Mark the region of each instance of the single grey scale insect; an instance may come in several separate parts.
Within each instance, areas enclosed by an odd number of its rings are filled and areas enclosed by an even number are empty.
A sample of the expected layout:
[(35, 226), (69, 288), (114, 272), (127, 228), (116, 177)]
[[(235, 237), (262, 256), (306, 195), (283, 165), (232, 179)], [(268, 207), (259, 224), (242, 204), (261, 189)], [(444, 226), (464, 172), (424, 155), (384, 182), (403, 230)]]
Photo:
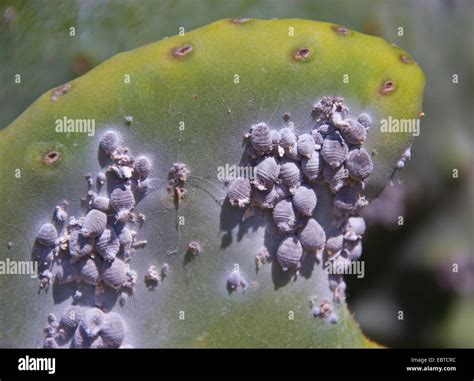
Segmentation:
[(327, 321), (331, 324), (337, 324), (339, 322), (339, 318), (337, 314), (333, 313), (332, 313), (328, 316)]
[(246, 280), (242, 277), (239, 271), (235, 270), (229, 274), (227, 281), (227, 285), (228, 289), (232, 291), (237, 289), (239, 286), (245, 288), (247, 284)]
[(127, 269), (125, 263), (120, 259), (116, 258), (113, 262), (109, 263), (109, 262), (104, 261), (102, 265), (102, 271), (101, 276), (104, 283), (113, 288), (118, 289), (124, 285), (127, 280)]
[(276, 191), (274, 185), (273, 187), (267, 190), (262, 191), (258, 190), (254, 190), (252, 200), (255, 205), (262, 209), (269, 209), (273, 208), (277, 201), (279, 197), (278, 193)]
[(94, 285), (94, 286), (98, 284), (100, 279), (100, 268), (101, 264), (98, 257), (93, 258), (87, 257), (78, 262), (79, 269), (79, 273), (81, 280), (85, 283), (90, 285)]
[(272, 149), (272, 135), (270, 129), (266, 123), (259, 123), (252, 126), (250, 133), (250, 142), (254, 150), (258, 155), (262, 155)]
[(105, 212), (109, 211), (110, 207), (110, 200), (108, 197), (102, 196), (96, 196), (91, 199), (90, 204), (91, 208), (99, 210)]
[(144, 156), (140, 156), (138, 157), (137, 157), (134, 163), (134, 169), (138, 176), (143, 179), (148, 177), (151, 172), (152, 172), (153, 166), (152, 162), (148, 157)]
[(105, 132), (100, 141), (100, 147), (107, 155), (111, 155), (122, 143), (122, 138), (121, 136), (118, 132), (110, 130), (106, 132)]
[(316, 145), (314, 140), (311, 134), (306, 133), (298, 136), (297, 144), (298, 152), (301, 156), (308, 158), (310, 158), (314, 152), (316, 148)]
[(72, 305), (67, 307), (66, 307), (62, 314), (59, 325), (66, 330), (71, 330), (76, 329), (83, 316), (83, 312), (81, 307), (76, 305)]
[(104, 343), (107, 348), (118, 348), (121, 346), (125, 336), (126, 329), (125, 324), (122, 318), (117, 312), (111, 312), (106, 314), (101, 328), (100, 337)]
[(128, 216), (135, 205), (135, 200), (132, 190), (127, 186), (122, 187), (118, 187), (113, 190), (110, 196), (110, 203), (112, 207), (117, 213), (117, 219), (121, 221), (125, 220)]
[(304, 249), (308, 251), (313, 252), (323, 249), (325, 247), (326, 239), (326, 235), (324, 230), (318, 222), (313, 218), (309, 218), (304, 227), (298, 231), (298, 237)]
[(364, 148), (356, 149), (349, 152), (348, 158), (346, 162), (346, 166), (348, 170), (349, 175), (353, 178), (357, 180), (363, 181), (372, 173), (373, 169), (373, 164), (372, 160), (370, 156)]
[(104, 212), (94, 209), (89, 211), (84, 219), (80, 233), (85, 237), (96, 237), (100, 235), (104, 230), (106, 226), (107, 222), (107, 216)]
[(311, 158), (303, 158), (301, 161), (301, 168), (303, 172), (303, 174), (307, 177), (309, 181), (315, 181), (318, 177), (321, 172), (322, 168), (322, 163), (319, 152), (315, 151)]
[(326, 162), (333, 168), (337, 168), (346, 160), (348, 153), (348, 147), (343, 140), (336, 136), (327, 136), (324, 140), (321, 151), (322, 156)]
[(296, 230), (297, 226), (298, 217), (297, 213), (294, 208), (290, 199), (283, 199), (276, 204), (273, 210), (273, 219), (278, 229), (283, 233), (290, 233)]
[(311, 135), (315, 144), (315, 149), (319, 150), (321, 147), (323, 143), (323, 137), (320, 131), (321, 130), (323, 126), (322, 126), (318, 129), (313, 129), (311, 133)]
[(346, 125), (340, 128), (341, 133), (346, 142), (350, 144), (355, 145), (363, 144), (366, 139), (366, 128), (362, 124), (357, 121), (353, 119), (347, 119), (343, 122), (346, 122)]
[(54, 225), (50, 223), (44, 223), (40, 228), (37, 235), (37, 242), (43, 246), (50, 246), (54, 245), (56, 239), (57, 239), (58, 235), (57, 231)]
[(277, 180), (280, 173), (280, 166), (275, 158), (271, 156), (259, 161), (257, 164), (255, 169), (256, 173), (256, 178), (254, 182), (257, 189), (262, 190), (270, 189)]
[(77, 266), (73, 264), (67, 259), (63, 259), (60, 266), (56, 270), (55, 277), (55, 281), (59, 284), (65, 284), (73, 282), (79, 279), (79, 275)]
[(296, 236), (289, 236), (282, 240), (277, 250), (277, 259), (284, 272), (291, 268), (296, 270), (299, 266), (300, 262), (303, 252), (303, 248), (300, 242)]
[(343, 166), (337, 168), (333, 168), (328, 165), (324, 163), (322, 173), (324, 179), (330, 188), (331, 192), (335, 193), (344, 186), (348, 177), (348, 173), (347, 169)]
[(294, 161), (288, 160), (284, 160), (280, 166), (280, 176), (284, 184), (288, 186), (290, 190), (290, 193), (294, 193), (294, 192), (300, 185), (303, 179), (301, 178), (303, 177), (302, 172), (298, 163)]
[(104, 314), (99, 308), (93, 307), (85, 310), (83, 317), (79, 325), (79, 327), (82, 331), (89, 339), (93, 339), (97, 337), (102, 328), (105, 319)]
[(250, 181), (246, 178), (235, 178), (230, 185), (228, 190), (227, 195), (229, 201), (232, 206), (236, 206), (240, 208), (244, 208), (250, 203), (251, 195), (252, 191)]
[(70, 234), (68, 244), (69, 254), (73, 263), (79, 259), (91, 253), (94, 247), (95, 241), (93, 237), (85, 237), (80, 234), (79, 230), (73, 229)]
[(296, 136), (292, 128), (285, 127), (279, 131), (280, 135), (280, 144), (283, 148), (287, 149), (296, 144), (297, 140)]
[(116, 234), (117, 234), (120, 245), (127, 246), (131, 244), (133, 240), (133, 236), (129, 228), (125, 226), (124, 225), (121, 229), (117, 229)]
[(360, 217), (349, 217), (346, 223), (345, 229), (345, 233), (344, 238), (347, 240), (353, 241), (357, 240), (361, 238), (365, 232), (366, 228), (366, 226), (364, 218)]
[(97, 173), (96, 178), (96, 182), (100, 185), (104, 185), (106, 181), (106, 176), (104, 172), (101, 171)]
[(362, 254), (362, 243), (360, 239), (359, 240), (353, 241), (345, 241), (344, 246), (344, 248), (348, 256), (348, 257), (351, 261), (355, 261), (359, 260)]
[(333, 256), (338, 253), (343, 249), (344, 240), (343, 235), (338, 231), (336, 231), (331, 233), (331, 234), (328, 238), (325, 247), (329, 257)]
[(303, 185), (297, 188), (293, 196), (292, 202), (294, 207), (304, 216), (308, 217), (312, 215), (317, 203), (317, 199), (316, 192), (310, 187), (306, 185)]
[(370, 116), (366, 113), (361, 113), (360, 115), (359, 113), (358, 119), (357, 119), (359, 123), (363, 125), (366, 129), (369, 129), (372, 123), (372, 120)]
[(298, 143), (294, 143), (296, 144), (290, 146), (290, 147), (284, 149), (283, 151), (285, 156), (289, 159), (297, 161), (301, 160), (301, 156), (298, 150)]
[(96, 248), (97, 252), (105, 261), (112, 262), (115, 258), (120, 249), (120, 243), (113, 228), (108, 226), (104, 231), (96, 240)]

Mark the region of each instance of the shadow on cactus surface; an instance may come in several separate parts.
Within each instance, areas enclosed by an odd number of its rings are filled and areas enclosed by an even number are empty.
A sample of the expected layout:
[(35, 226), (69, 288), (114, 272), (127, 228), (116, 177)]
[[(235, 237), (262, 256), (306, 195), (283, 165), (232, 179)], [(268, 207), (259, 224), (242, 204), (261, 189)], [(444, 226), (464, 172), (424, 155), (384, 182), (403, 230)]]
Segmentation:
[[(0, 131), (0, 155), (2, 170), (0, 211), (3, 218), (0, 231), (1, 241), (11, 243), (6, 255), (15, 260), (28, 260), (41, 226), (51, 220), (55, 206), (68, 199), (67, 213), (79, 219), (88, 213), (88, 202), (96, 196), (89, 191), (85, 174), (95, 175), (111, 166), (103, 194), (110, 197), (114, 187), (138, 187), (142, 179), (132, 162), (133, 174), (124, 173), (124, 152), (98, 150), (106, 131), (116, 131), (135, 158), (144, 154), (153, 161), (149, 192), (136, 203), (133, 220), (143, 213), (146, 221), (129, 222), (137, 232), (136, 238), (148, 242), (131, 257), (130, 266), (138, 275), (132, 296), (122, 305), (118, 293), (111, 292), (109, 302), (101, 306), (109, 317), (109, 310), (120, 313), (127, 328), (123, 343), (137, 347), (373, 347), (361, 332), (346, 305), (344, 295), (338, 299), (319, 260), (308, 273), (302, 264), (299, 275), (283, 271), (277, 248), (285, 236), (274, 229), (271, 211), (252, 208), (253, 215), (241, 221), (249, 209), (231, 206), (225, 195), (232, 186), (217, 179), (219, 168), (241, 163), (250, 147), (259, 146), (251, 139), (257, 123), (263, 123), (282, 135), (285, 128), (301, 136), (325, 125), (314, 117), (315, 104), (329, 97), (341, 97), (349, 112), (332, 103), (326, 123), (332, 128), (321, 147), (310, 152), (322, 153), (321, 163), (330, 161), (323, 151), (329, 135), (338, 137), (337, 144), (345, 144), (349, 117), (357, 119), (362, 112), (370, 115), (372, 127), (364, 130), (365, 140), (348, 144), (351, 152), (361, 147), (369, 153), (374, 167), (366, 181), (352, 174), (343, 184), (350, 188), (366, 183), (362, 192), (368, 200), (375, 199), (389, 182), (412, 141), (413, 133), (386, 133), (379, 129), (381, 120), (419, 120), (425, 80), (422, 70), (408, 53), (378, 37), (365, 35), (338, 25), (298, 19), (269, 20), (247, 19), (227, 19), (115, 56), (83, 76), (45, 93), (8, 127)], [(55, 285), (58, 263), (68, 260), (70, 238), (53, 258), (52, 285), (38, 289), (38, 279), (1, 277), (2, 291), (17, 302), (0, 311), (1, 321), (9, 324), (1, 328), (1, 346), (42, 346), (43, 330), (50, 312), (60, 316), (73, 299), (77, 287), (85, 281)], [(318, 202), (312, 215), (330, 238), (334, 228), (345, 226), (347, 217), (358, 212), (354, 207), (335, 224), (333, 199), (338, 197), (322, 182), (304, 185), (316, 190)], [(248, 162), (258, 166), (263, 158), (277, 156), (282, 177), (284, 161), (290, 158), (292, 146), (277, 143), (284, 151), (282, 158), (272, 144), (261, 152), (251, 152)], [(94, 120), (95, 134), (58, 132), (58, 120)], [(84, 286), (76, 303), (88, 310), (97, 303), (92, 287)], [(184, 163), (189, 170), (180, 183), (170, 182), (169, 172), (175, 163)], [(147, 272), (151, 264), (158, 269), (169, 266), (165, 277), (156, 275), (158, 285), (150, 291), (143, 277), (154, 278), (155, 271)], [(266, 246), (271, 261), (256, 268), (256, 255)], [(199, 254), (189, 253), (189, 242), (199, 243)], [(109, 222), (114, 230), (117, 209), (109, 214)], [(306, 253), (302, 261), (315, 254)], [(235, 282), (228, 277), (238, 274)]]

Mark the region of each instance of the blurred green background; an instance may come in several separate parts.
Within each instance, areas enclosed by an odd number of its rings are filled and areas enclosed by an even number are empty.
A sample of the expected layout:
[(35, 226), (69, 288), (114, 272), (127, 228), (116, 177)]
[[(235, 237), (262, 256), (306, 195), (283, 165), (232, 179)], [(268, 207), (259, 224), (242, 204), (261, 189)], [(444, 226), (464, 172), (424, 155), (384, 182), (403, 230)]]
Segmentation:
[[(211, 0), (115, 1), (100, 0), (0, 1), (0, 129), (6, 127), (43, 92), (81, 75), (113, 55), (178, 33), (180, 27), (191, 30), (216, 20), (229, 17), (282, 18), (301, 18), (338, 23), (359, 31), (380, 36), (406, 49), (420, 64), (427, 78), (421, 136), (415, 140), (412, 150), (412, 159), (381, 196), (364, 211), (369, 227), (364, 239), (365, 279), (349, 278), (348, 303), (366, 335), (381, 344), (392, 347), (474, 347), (474, 209), (473, 110), (474, 96), (474, 1), (468, 0), (291, 0), (254, 1), (246, 0), (223, 1)], [(70, 26), (75, 28), (76, 37), (69, 37)], [(398, 216), (404, 216), (404, 226), (398, 226)], [(15, 74), (21, 74), (21, 83), (15, 83)], [(453, 179), (453, 169), (458, 169), (459, 176)], [(453, 74), (458, 74), (458, 83), (453, 83)], [(453, 272), (453, 264), (458, 264), (458, 272)], [(399, 311), (403, 311), (403, 320), (399, 319)], [(403, 27), (403, 37), (398, 34)]]

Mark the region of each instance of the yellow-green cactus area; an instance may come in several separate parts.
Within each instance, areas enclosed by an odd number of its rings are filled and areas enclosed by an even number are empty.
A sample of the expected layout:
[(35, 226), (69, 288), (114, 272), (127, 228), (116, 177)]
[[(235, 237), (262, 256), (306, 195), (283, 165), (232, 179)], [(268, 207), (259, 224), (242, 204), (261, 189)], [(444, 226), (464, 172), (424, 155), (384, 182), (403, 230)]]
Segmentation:
[[(69, 215), (81, 216), (81, 199), (87, 191), (84, 174), (97, 173), (101, 168), (97, 147), (101, 134), (112, 126), (121, 133), (132, 153), (149, 155), (154, 161), (154, 190), (135, 208), (148, 217), (139, 234), (149, 243), (130, 263), (139, 275), (137, 289), (131, 301), (123, 307), (115, 306), (126, 322), (130, 342), (137, 347), (359, 347), (370, 346), (343, 303), (337, 307), (341, 320), (333, 326), (311, 316), (310, 298), (332, 298), (322, 266), (293, 281), (278, 281), (279, 274), (272, 263), (255, 272), (255, 254), (268, 238), (260, 214), (240, 224), (240, 213), (221, 213), (226, 187), (216, 179), (218, 167), (239, 163), (243, 151), (242, 138), (253, 123), (264, 122), (277, 128), (284, 126), (283, 114), (289, 112), (298, 132), (309, 132), (313, 125), (311, 113), (314, 103), (326, 95), (343, 96), (352, 113), (368, 112), (374, 119), (364, 146), (373, 155), (374, 169), (368, 184), (368, 194), (374, 198), (391, 178), (399, 158), (412, 141), (412, 133), (383, 133), (379, 128), (381, 119), (418, 119), (422, 108), (424, 75), (412, 58), (402, 50), (379, 38), (366, 35), (333, 24), (295, 19), (276, 20), (228, 19), (115, 56), (83, 76), (44, 94), (8, 127), (0, 132), (0, 237), (2, 257), (20, 260), (29, 259), (36, 233), (43, 222), (49, 221), (55, 205), (67, 198)], [(2, 295), (9, 299), (8, 306), (0, 311), (0, 320), (4, 322), (0, 335), (2, 346), (40, 346), (43, 326), (49, 311), (60, 312), (70, 301), (64, 295), (37, 293), (37, 279), (1, 276)], [(187, 185), (188, 192), (177, 208), (166, 189), (166, 176), (171, 165), (178, 161), (187, 164), (192, 174)], [(148, 265), (170, 264), (170, 275), (153, 291), (144, 288), (143, 279)], [(95, 122), (95, 134), (57, 131), (57, 120), (65, 118), (78, 120), (89, 119)], [(249, 282), (245, 292), (228, 294), (225, 280), (236, 263)], [(191, 240), (200, 241), (203, 254), (187, 262), (184, 255)], [(133, 122), (126, 123), (125, 116), (133, 116)]]

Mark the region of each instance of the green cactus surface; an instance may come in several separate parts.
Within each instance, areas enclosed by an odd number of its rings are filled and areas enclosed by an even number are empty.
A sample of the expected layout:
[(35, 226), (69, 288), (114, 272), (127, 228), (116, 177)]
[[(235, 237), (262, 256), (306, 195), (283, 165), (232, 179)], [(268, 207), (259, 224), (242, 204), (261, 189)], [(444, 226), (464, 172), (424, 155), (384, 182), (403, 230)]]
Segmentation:
[[(424, 76), (416, 62), (404, 51), (380, 38), (366, 35), (333, 24), (295, 19), (273, 20), (225, 19), (193, 31), (117, 55), (66, 86), (46, 92), (9, 126), (0, 132), (0, 237), (2, 258), (28, 261), (36, 234), (42, 223), (50, 221), (54, 206), (66, 198), (69, 202), (68, 214), (78, 216), (83, 215), (80, 199), (87, 191), (84, 175), (102, 170), (98, 149), (100, 136), (111, 127), (120, 132), (135, 155), (146, 154), (154, 160), (153, 191), (137, 204), (136, 211), (146, 214), (146, 221), (137, 233), (149, 242), (130, 262), (139, 275), (135, 295), (122, 307), (116, 304), (113, 309), (122, 315), (127, 325), (126, 342), (138, 347), (361, 347), (374, 346), (363, 335), (344, 303), (335, 306), (341, 321), (333, 326), (311, 316), (310, 298), (331, 298), (326, 273), (317, 264), (311, 272), (289, 282), (273, 262), (255, 272), (255, 256), (259, 248), (273, 244), (265, 228), (265, 215), (261, 212), (241, 223), (241, 211), (225, 207), (226, 186), (216, 178), (218, 166), (238, 164), (243, 153), (242, 138), (252, 124), (263, 121), (276, 128), (284, 126), (283, 114), (289, 112), (298, 132), (309, 132), (312, 125), (311, 109), (316, 101), (327, 95), (343, 97), (353, 113), (368, 112), (374, 120), (364, 147), (373, 154), (374, 169), (365, 192), (372, 199), (378, 196), (394, 173), (397, 161), (413, 140), (411, 133), (380, 133), (379, 122), (382, 118), (418, 119), (422, 108)], [(70, 295), (50, 289), (38, 293), (38, 280), (27, 277), (1, 276), (0, 285), (9, 307), (0, 310), (0, 346), (41, 346), (42, 330), (49, 312), (60, 313), (71, 301)], [(168, 170), (175, 161), (185, 163), (191, 171), (186, 187), (188, 192), (181, 202), (175, 203), (166, 188)], [(56, 132), (56, 119), (95, 119), (95, 135)], [(148, 266), (170, 264), (170, 274), (152, 292), (146, 288), (143, 279)], [(229, 294), (226, 289), (226, 279), (236, 263), (249, 284), (245, 291)], [(327, 229), (332, 213), (322, 195), (315, 213)], [(186, 253), (189, 242), (195, 240), (201, 244), (203, 253), (190, 259)], [(133, 116), (133, 122), (125, 122), (128, 115)]]

